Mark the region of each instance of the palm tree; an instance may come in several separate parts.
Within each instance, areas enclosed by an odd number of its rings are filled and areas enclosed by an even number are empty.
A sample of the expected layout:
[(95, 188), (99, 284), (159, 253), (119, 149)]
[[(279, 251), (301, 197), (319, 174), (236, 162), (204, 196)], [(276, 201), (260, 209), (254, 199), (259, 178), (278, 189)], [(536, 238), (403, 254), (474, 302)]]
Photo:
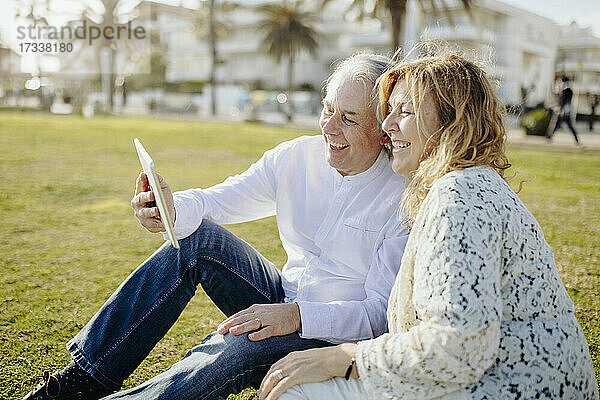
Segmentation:
[[(75, 7), (69, 11), (69, 22), (72, 24), (78, 24), (85, 21), (90, 25), (95, 25), (103, 29), (107, 27), (113, 27), (117, 23), (122, 23), (133, 20), (135, 15), (135, 9), (143, 0), (90, 0), (83, 2), (75, 2)], [(102, 59), (106, 58), (107, 71), (102, 70), (101, 76), (106, 73), (105, 78), (108, 84), (108, 110), (114, 113), (117, 70), (117, 58), (114, 50), (111, 50), (110, 44), (113, 40), (105, 39), (101, 39), (93, 42), (92, 49), (96, 58), (95, 62), (102, 66)], [(118, 50), (122, 53), (126, 49), (122, 47)], [(84, 46), (85, 49), (91, 46)], [(124, 43), (123, 39), (120, 43)]]
[(218, 61), (217, 58), (216, 37), (215, 22), (214, 12), (215, 10), (215, 0), (209, 0), (209, 10), (208, 14), (209, 24), (209, 44), (211, 55), (210, 83), (211, 89), (211, 115), (216, 115), (216, 90), (215, 86), (216, 82), (216, 69)]
[[(32, 22), (34, 26), (48, 26), (48, 21), (46, 17), (50, 15), (50, 9), (49, 0), (30, 0), (29, 2), (25, 2), (20, 5), (24, 6), (21, 10), (17, 12), (17, 16), (22, 17)], [(35, 52), (36, 68), (36, 72), (40, 79), (43, 77), (44, 73), (40, 63), (40, 55)], [(45, 108), (50, 106), (45, 104), (44, 90), (41, 86), (39, 89), (39, 95), (40, 107)]]
[[(369, 16), (373, 18), (382, 19), (391, 17), (392, 49), (395, 52), (403, 42), (402, 31), (405, 19), (408, 0), (353, 0), (352, 4), (349, 6), (348, 11), (357, 10), (359, 19)], [(436, 14), (441, 7), (451, 24), (453, 24), (452, 16), (446, 0), (420, 0), (416, 0), (419, 6), (422, 10), (429, 9)], [(464, 8), (469, 12), (473, 0), (460, 0)], [(323, 7), (331, 0), (323, 0)]]
[(264, 18), (259, 25), (259, 29), (264, 33), (263, 45), (270, 56), (279, 64), (284, 57), (288, 59), (287, 74), (287, 86), (288, 108), (287, 119), (291, 122), (293, 113), (293, 105), (291, 101), (291, 95), (293, 88), (293, 68), (296, 57), (302, 51), (308, 51), (314, 58), (318, 45), (317, 39), (319, 34), (311, 25), (319, 19), (315, 13), (300, 10), (300, 2), (296, 2), (291, 5), (283, 4), (269, 4), (258, 7), (258, 11), (264, 14)]
[(229, 12), (235, 9), (239, 5), (234, 2), (227, 1), (216, 4), (216, 0), (208, 0), (207, 10), (201, 14), (196, 23), (195, 29), (198, 37), (208, 40), (209, 50), (211, 61), (211, 65), (209, 75), (209, 79), (211, 94), (211, 115), (215, 116), (217, 112), (216, 85), (216, 73), (217, 67), (220, 61), (218, 56), (217, 45), (217, 40), (222, 38), (227, 35), (228, 31), (227, 24), (217, 19), (216, 14)]

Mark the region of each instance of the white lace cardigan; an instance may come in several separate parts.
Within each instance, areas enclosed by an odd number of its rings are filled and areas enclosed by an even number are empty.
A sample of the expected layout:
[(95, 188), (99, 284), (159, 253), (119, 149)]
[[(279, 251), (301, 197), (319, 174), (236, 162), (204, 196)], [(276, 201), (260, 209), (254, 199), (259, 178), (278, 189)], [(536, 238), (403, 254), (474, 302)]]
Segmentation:
[(536, 220), (504, 180), (490, 167), (473, 167), (460, 171), (454, 171), (437, 180), (423, 203), (410, 235), (402, 261), (401, 269), (391, 293), (388, 309), (389, 332), (373, 340), (360, 342), (357, 348), (357, 365), (361, 381), (370, 399), (555, 399), (598, 399), (598, 388), (586, 340), (573, 312), (574, 308), (558, 274), (553, 255)]

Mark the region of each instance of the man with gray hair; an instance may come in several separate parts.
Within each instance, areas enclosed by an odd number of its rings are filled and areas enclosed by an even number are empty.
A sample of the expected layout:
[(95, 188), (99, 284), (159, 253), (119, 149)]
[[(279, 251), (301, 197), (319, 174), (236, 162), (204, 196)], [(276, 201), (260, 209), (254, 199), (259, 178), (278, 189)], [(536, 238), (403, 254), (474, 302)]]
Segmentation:
[[(387, 331), (386, 313), (387, 301), (399, 267), (408, 234), (397, 215), (405, 181), (392, 172), (390, 156), (383, 146), (387, 138), (376, 119), (373, 91), (375, 80), (389, 67), (390, 59), (379, 55), (357, 54), (343, 61), (328, 80), (320, 119), (321, 135), (305, 136), (283, 143), (268, 151), (246, 171), (208, 189), (192, 189), (173, 193), (161, 177), (161, 186), (175, 221), (175, 232), (180, 244), (179, 251), (166, 243), (132, 273), (84, 328), (67, 344), (73, 360), (64, 370), (53, 375), (46, 374), (44, 383), (25, 399), (96, 399), (118, 390), (123, 382), (137, 367), (178, 318), (199, 285), (227, 317), (212, 334), (168, 370), (134, 388), (114, 394), (107, 399), (222, 399), (251, 385), (257, 385), (274, 362), (293, 351), (373, 338)], [(280, 238), (289, 259), (281, 271), (248, 244), (219, 225), (248, 221), (276, 215)], [(153, 233), (163, 230), (145, 175), (140, 174), (132, 206), (141, 224)]]

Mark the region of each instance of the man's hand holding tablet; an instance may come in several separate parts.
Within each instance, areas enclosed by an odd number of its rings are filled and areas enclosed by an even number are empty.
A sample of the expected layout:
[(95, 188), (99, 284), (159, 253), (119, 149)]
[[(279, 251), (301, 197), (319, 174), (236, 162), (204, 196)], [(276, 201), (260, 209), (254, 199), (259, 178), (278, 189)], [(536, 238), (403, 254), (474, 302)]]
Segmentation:
[(134, 142), (143, 171), (139, 176), (136, 182), (136, 189), (131, 204), (140, 223), (148, 230), (153, 233), (164, 232), (167, 234), (172, 246), (177, 249), (180, 247), (174, 233), (174, 223), (176, 216), (173, 197), (170, 187), (161, 175), (156, 172), (153, 161), (138, 139), (136, 138)]
[[(131, 203), (131, 205), (141, 225), (151, 232), (154, 233), (164, 232), (166, 230), (160, 218), (160, 214), (155, 202), (154, 194), (150, 189), (147, 175), (142, 171), (136, 181), (135, 193)], [(163, 195), (171, 216), (171, 220), (175, 221), (176, 215), (174, 206), (173, 197), (170, 187), (161, 175), (157, 173)]]

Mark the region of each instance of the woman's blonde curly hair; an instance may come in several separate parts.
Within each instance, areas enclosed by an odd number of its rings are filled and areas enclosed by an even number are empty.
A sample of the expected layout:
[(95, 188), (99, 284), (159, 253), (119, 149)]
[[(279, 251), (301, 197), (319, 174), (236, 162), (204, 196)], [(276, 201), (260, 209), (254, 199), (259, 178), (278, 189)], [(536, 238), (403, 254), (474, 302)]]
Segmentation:
[[(457, 55), (447, 53), (442, 55), (425, 57), (411, 62), (400, 63), (380, 77), (377, 83), (377, 89), (379, 97), (378, 118), (382, 121), (390, 113), (388, 100), (397, 81), (405, 80), (412, 100), (417, 120), (417, 130), (427, 138), (425, 149), (417, 169), (412, 175), (403, 197), (401, 209), (410, 228), (413, 224), (423, 201), (436, 180), (451, 171), (484, 165), (491, 166), (502, 176), (510, 164), (505, 153), (505, 143), (506, 133), (503, 121), (505, 109), (497, 97), (485, 72), (475, 64)], [(425, 98), (428, 94), (432, 95), (437, 105), (441, 128), (435, 132), (423, 132), (424, 122), (421, 110)]]

